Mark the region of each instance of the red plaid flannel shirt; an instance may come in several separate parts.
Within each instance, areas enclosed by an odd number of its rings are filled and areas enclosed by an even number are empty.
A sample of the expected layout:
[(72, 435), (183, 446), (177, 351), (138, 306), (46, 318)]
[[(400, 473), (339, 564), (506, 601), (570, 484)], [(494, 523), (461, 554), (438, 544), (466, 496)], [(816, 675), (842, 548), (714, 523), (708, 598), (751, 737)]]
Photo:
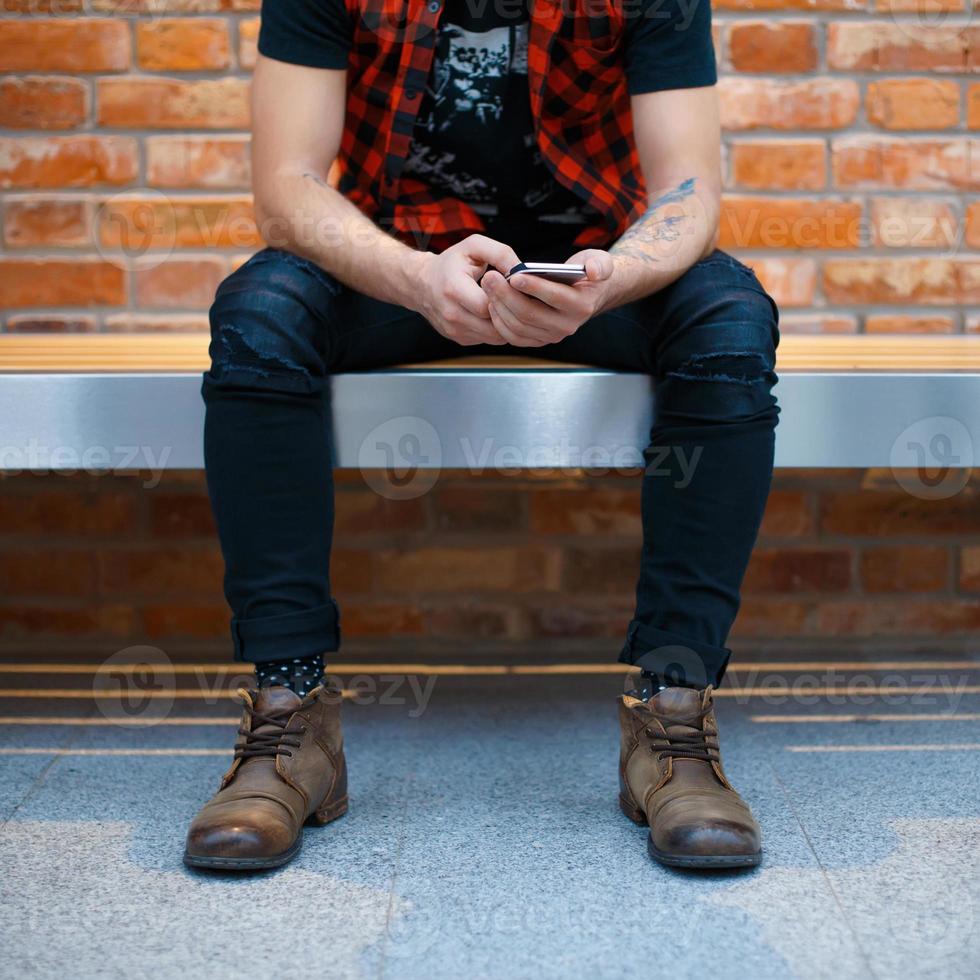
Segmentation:
[[(529, 33), (528, 76), (532, 114), (536, 122), (538, 146), (557, 180), (599, 211), (602, 223), (581, 232), (574, 242), (578, 247), (605, 247), (641, 214), (647, 202), (634, 144), (622, 49), (624, 15), (620, 0), (534, 0)], [(439, 250), (485, 228), (480, 218), (464, 201), (435, 193), (426, 183), (401, 175), (433, 60), (436, 29), (444, 6), (441, 0), (346, 0), (355, 27), (349, 63), (346, 125), (335, 171), (339, 189), (365, 213), (408, 244)]]

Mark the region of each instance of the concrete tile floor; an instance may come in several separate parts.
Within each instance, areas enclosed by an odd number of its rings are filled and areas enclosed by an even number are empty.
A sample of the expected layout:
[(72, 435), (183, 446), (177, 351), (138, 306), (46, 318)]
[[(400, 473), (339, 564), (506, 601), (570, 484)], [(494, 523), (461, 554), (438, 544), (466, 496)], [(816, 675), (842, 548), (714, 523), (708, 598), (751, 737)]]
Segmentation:
[[(345, 714), (353, 804), (347, 817), (326, 828), (308, 830), (302, 855), (287, 869), (249, 877), (189, 872), (180, 863), (184, 828), (225, 767), (235, 723), (138, 727), (13, 722), (17, 717), (67, 715), (102, 720), (91, 702), (19, 699), (0, 700), (0, 915), (2, 977), (327, 978), (718, 977), (977, 977), (980, 970), (980, 761), (978, 672), (947, 673), (971, 693), (833, 704), (824, 696), (780, 705), (759, 697), (719, 699), (727, 769), (765, 828), (765, 861), (755, 872), (701, 874), (665, 870), (647, 859), (644, 830), (627, 821), (616, 808), (617, 734), (614, 707), (621, 680), (612, 676), (438, 678), (429, 706), (350, 704)], [(229, 706), (178, 701), (171, 714), (208, 721), (230, 716)]]

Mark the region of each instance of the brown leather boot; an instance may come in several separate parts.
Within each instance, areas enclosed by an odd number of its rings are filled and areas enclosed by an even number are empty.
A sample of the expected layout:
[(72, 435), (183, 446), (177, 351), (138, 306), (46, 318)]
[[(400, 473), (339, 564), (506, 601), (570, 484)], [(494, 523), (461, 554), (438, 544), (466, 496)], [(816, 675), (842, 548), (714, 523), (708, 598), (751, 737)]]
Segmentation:
[(189, 828), (184, 861), (188, 866), (228, 870), (257, 870), (277, 867), (290, 861), (301, 849), (303, 823), (326, 824), (347, 812), (347, 774), (340, 723), (341, 692), (319, 686), (303, 700), (286, 687), (271, 687), (254, 691), (240, 691), (245, 707), (233, 764), (224, 776), (218, 792), (199, 812)]
[(619, 710), (622, 736), (620, 763), (620, 808), (634, 822), (651, 826), (648, 846), (651, 856), (665, 865), (689, 868), (729, 868), (755, 866), (761, 861), (760, 830), (747, 805), (729, 783), (722, 768), (711, 686), (703, 691), (677, 687), (666, 689), (645, 702), (625, 694), (621, 699)]

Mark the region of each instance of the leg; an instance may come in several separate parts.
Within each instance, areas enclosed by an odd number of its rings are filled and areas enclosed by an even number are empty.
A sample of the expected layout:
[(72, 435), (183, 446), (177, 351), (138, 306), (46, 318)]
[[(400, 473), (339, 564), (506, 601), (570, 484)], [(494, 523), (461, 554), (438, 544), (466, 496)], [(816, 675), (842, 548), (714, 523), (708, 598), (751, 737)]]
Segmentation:
[(656, 408), (642, 489), (643, 549), (636, 610), (621, 659), (663, 677), (700, 687), (719, 684), (728, 661), (727, 637), (738, 610), (741, 584), (758, 531), (770, 487), (778, 407), (773, 396), (775, 351), (778, 340), (776, 307), (749, 269), (722, 252), (716, 252), (657, 295), (597, 317), (549, 355), (653, 374), (656, 381)]
[[(318, 685), (323, 653), (337, 649), (339, 634), (337, 610), (330, 591), (329, 568), (333, 508), (326, 383), (331, 370), (444, 355), (443, 340), (417, 315), (351, 293), (313, 264), (284, 252), (266, 249), (222, 283), (212, 309), (212, 365), (202, 384), (206, 405), (205, 450), (208, 484), (226, 565), (225, 590), (233, 612), (232, 629), (236, 657), (257, 664), (261, 689), (246, 693), (234, 762), (215, 796), (201, 809), (189, 829), (184, 861), (191, 866), (228, 870), (253, 870), (283, 865), (299, 851), (304, 822), (328, 823), (347, 809), (347, 774), (340, 723), (340, 692)], [(300, 676), (283, 677), (287, 667), (277, 666), (271, 680), (262, 677), (263, 664), (304, 664)]]
[(619, 708), (621, 730), (620, 807), (632, 820), (650, 825), (648, 850), (661, 863), (688, 868), (752, 867), (761, 861), (761, 833), (751, 811), (724, 776), (713, 704), (713, 688), (722, 678), (729, 656), (725, 643), (739, 606), (739, 589), (761, 521), (771, 479), (777, 406), (771, 390), (775, 382), (776, 308), (751, 272), (719, 251), (656, 296), (601, 317), (584, 327), (568, 355), (628, 369), (650, 370), (656, 380), (656, 412), (642, 488), (644, 540), (636, 610), (621, 659), (656, 676), (652, 697), (622, 696)]
[(329, 590), (329, 559), (332, 531), (332, 475), (329, 457), (325, 392), (330, 322), (340, 285), (280, 253), (265, 251), (255, 256), (220, 286), (211, 311), (211, 370), (204, 376), (203, 395), (206, 406), (204, 446), (208, 487), (225, 563), (225, 594), (233, 613), (232, 636), (236, 659), (259, 663), (290, 656), (309, 657), (337, 649), (339, 638), (338, 614)]
[(226, 567), (225, 593), (233, 613), (232, 634), (236, 658), (256, 663), (317, 656), (339, 648), (338, 610), (331, 596), (329, 566), (333, 519), (333, 494), (329, 439), (328, 375), (333, 371), (445, 356), (451, 346), (415, 314), (354, 294), (312, 263), (282, 251), (268, 249), (259, 253), (221, 284), (211, 311), (211, 369), (204, 377), (203, 394), (206, 405), (205, 458), (208, 486)]
[[(730, 657), (725, 645), (739, 608), (741, 585), (763, 515), (771, 483), (778, 407), (771, 391), (775, 381), (775, 349), (778, 342), (776, 307), (750, 272), (720, 255), (718, 261), (701, 263), (670, 287), (659, 306), (661, 333), (658, 344), (656, 414), (643, 489), (644, 542), (635, 616), (622, 659), (668, 677), (673, 654), (658, 654), (658, 648), (678, 645), (694, 652), (680, 666), (689, 673), (688, 682), (719, 684)], [(666, 459), (658, 467), (650, 454)]]

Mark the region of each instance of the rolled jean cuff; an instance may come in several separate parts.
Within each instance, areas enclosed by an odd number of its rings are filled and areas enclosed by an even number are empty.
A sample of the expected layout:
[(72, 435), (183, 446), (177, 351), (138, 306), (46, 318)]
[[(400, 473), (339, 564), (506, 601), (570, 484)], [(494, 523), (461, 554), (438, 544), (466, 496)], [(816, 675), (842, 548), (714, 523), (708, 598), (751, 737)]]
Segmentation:
[(731, 655), (730, 650), (690, 639), (634, 620), (630, 624), (626, 641), (619, 658), (620, 662), (636, 666), (670, 680), (698, 687), (717, 686), (721, 683)]
[(231, 624), (235, 660), (259, 663), (290, 658), (310, 657), (337, 650), (340, 644), (339, 611), (335, 601), (322, 606), (276, 616), (247, 619), (233, 617)]

